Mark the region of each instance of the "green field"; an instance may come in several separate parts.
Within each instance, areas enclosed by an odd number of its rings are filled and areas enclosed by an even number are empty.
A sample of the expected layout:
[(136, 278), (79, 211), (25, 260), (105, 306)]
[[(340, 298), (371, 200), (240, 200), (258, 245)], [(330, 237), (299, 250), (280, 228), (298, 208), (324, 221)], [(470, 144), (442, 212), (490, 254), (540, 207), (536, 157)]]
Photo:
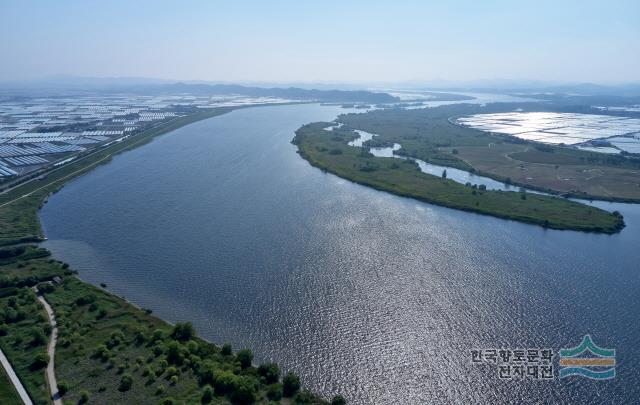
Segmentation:
[(640, 158), (632, 156), (614, 155), (583, 151), (567, 147), (544, 145), (520, 140), (509, 136), (495, 135), (453, 124), (455, 117), (473, 114), (512, 111), (517, 107), (527, 111), (537, 111), (542, 108), (539, 104), (501, 104), (482, 107), (475, 105), (452, 105), (435, 108), (407, 110), (399, 109), (378, 110), (363, 114), (344, 114), (339, 119), (347, 128), (359, 129), (379, 135), (369, 142), (369, 146), (387, 146), (397, 142), (403, 146), (399, 154), (420, 159), (432, 163), (476, 172), (500, 181), (508, 180), (513, 184), (543, 191), (581, 198), (633, 202), (640, 202)]
[(548, 228), (613, 233), (620, 231), (624, 225), (622, 218), (618, 213), (612, 214), (600, 209), (559, 198), (521, 192), (489, 191), (457, 183), (451, 180), (422, 173), (414, 161), (391, 158), (378, 158), (368, 153), (366, 149), (348, 146), (348, 142), (356, 137), (355, 133), (347, 129), (328, 131), (323, 129), (330, 123), (312, 123), (304, 126), (297, 131), (293, 143), (298, 146), (300, 154), (313, 165), (347, 179), (378, 189), (444, 206), (543, 226)]

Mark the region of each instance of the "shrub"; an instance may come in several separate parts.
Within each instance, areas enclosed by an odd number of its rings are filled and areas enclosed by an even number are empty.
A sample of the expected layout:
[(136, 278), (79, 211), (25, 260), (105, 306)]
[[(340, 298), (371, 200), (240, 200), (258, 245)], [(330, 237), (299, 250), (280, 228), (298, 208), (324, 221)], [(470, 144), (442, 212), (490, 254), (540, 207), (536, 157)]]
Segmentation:
[(268, 386), (266, 394), (268, 399), (274, 401), (279, 401), (282, 397), (283, 395), (283, 391), (282, 384), (277, 383)]
[(46, 337), (42, 329), (37, 327), (33, 327), (30, 332), (31, 340), (31, 345), (33, 346), (37, 346), (45, 343), (46, 341)]
[(246, 369), (246, 368), (250, 367), (253, 359), (253, 355), (250, 349), (243, 349), (237, 352), (237, 358), (240, 363), (242, 369)]
[(122, 375), (118, 389), (119, 391), (123, 392), (127, 391), (131, 389), (133, 383), (133, 379), (131, 375), (127, 373), (126, 373)]
[(167, 368), (166, 373), (167, 378), (169, 378), (178, 375), (178, 371), (177, 368), (172, 366)]
[(155, 329), (152, 335), (152, 341), (164, 340), (164, 333), (162, 330), (158, 329)]
[(198, 352), (198, 344), (194, 341), (189, 341), (188, 345), (187, 343), (187, 348), (189, 352), (189, 353), (194, 354)]
[(112, 348), (124, 342), (125, 338), (124, 334), (120, 331), (114, 331), (110, 336), (106, 343), (107, 348), (111, 349)]
[(153, 353), (156, 357), (160, 356), (163, 352), (164, 351), (162, 347), (158, 345), (153, 348)]
[(80, 392), (80, 397), (78, 402), (81, 404), (84, 404), (88, 402), (90, 397), (90, 395), (88, 391), (84, 390)]
[(56, 384), (58, 385), (58, 390), (60, 395), (63, 396), (69, 391), (69, 384), (65, 381), (60, 381)]
[(94, 352), (94, 357), (100, 358), (103, 360), (107, 360), (110, 356), (110, 352), (108, 348), (107, 348), (105, 344), (99, 344)]
[(142, 375), (145, 376), (155, 376), (155, 372), (152, 366), (148, 366), (143, 370)]
[(228, 371), (224, 371), (219, 374), (215, 377), (214, 384), (215, 393), (219, 395), (224, 395), (231, 392), (235, 389), (237, 382), (238, 377), (232, 373)]
[(177, 323), (174, 327), (170, 337), (180, 341), (187, 341), (196, 336), (195, 330), (193, 326), (189, 321), (185, 323)]
[(296, 374), (292, 373), (288, 373), (283, 379), (283, 395), (286, 397), (292, 397), (300, 388), (300, 379)]
[(49, 355), (45, 352), (40, 352), (35, 356), (34, 360), (31, 365), (31, 369), (33, 370), (37, 370), (43, 368), (47, 366), (49, 359)]
[(273, 363), (266, 363), (258, 366), (258, 373), (264, 380), (266, 384), (271, 384), (275, 383), (279, 381), (280, 374), (280, 370), (277, 364)]
[(184, 356), (182, 352), (182, 348), (177, 341), (170, 341), (166, 347), (166, 352), (167, 360), (170, 364), (174, 364), (178, 365), (182, 364), (183, 360), (184, 360)]
[(205, 404), (209, 403), (212, 401), (213, 397), (213, 390), (211, 386), (209, 385), (205, 385), (202, 391), (201, 402)]

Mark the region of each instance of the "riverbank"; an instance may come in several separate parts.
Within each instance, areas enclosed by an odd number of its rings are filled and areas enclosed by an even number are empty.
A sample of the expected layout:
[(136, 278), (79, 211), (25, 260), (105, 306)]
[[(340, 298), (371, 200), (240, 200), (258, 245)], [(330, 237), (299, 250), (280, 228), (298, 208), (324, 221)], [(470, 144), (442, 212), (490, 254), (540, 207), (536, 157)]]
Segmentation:
[(455, 118), (477, 114), (513, 111), (517, 109), (528, 112), (557, 110), (561, 107), (536, 103), (493, 103), (483, 107), (467, 104), (452, 105), (420, 110), (381, 110), (360, 114), (348, 114), (340, 116), (339, 121), (347, 127), (378, 134), (369, 146), (389, 146), (396, 142), (403, 147), (397, 154), (426, 161), (430, 163), (470, 171), (495, 180), (544, 192), (573, 198), (636, 203), (640, 201), (640, 178), (638, 174), (640, 159), (631, 155), (611, 155), (580, 150), (560, 145), (550, 145), (528, 141), (504, 134), (490, 133), (458, 125)]
[(59, 391), (66, 402), (127, 403), (161, 403), (165, 404), (203, 402), (244, 404), (276, 402), (283, 398), (291, 398), (300, 403), (321, 404), (328, 403), (308, 391), (300, 391), (300, 378), (290, 373), (285, 376), (274, 363), (253, 367), (251, 351), (246, 349), (233, 354), (230, 345), (220, 347), (197, 337), (191, 324), (172, 325), (151, 315), (151, 311), (138, 308), (121, 298), (79, 280), (69, 266), (53, 259), (45, 249), (19, 244), (44, 238), (36, 212), (49, 194), (58, 190), (67, 181), (83, 174), (98, 165), (109, 161), (113, 155), (141, 145), (158, 136), (193, 122), (229, 112), (233, 108), (222, 108), (173, 120), (103, 149), (13, 189), (0, 197), (1, 230), (0, 243), (11, 246), (0, 249), (0, 302), (4, 308), (0, 344), (12, 362), (36, 404), (51, 403), (46, 388), (44, 370), (49, 361), (45, 348), (51, 327), (31, 288), (36, 285), (56, 312), (59, 331), (59, 342), (56, 348), (56, 371)]
[(447, 179), (445, 173), (440, 177), (421, 173), (414, 161), (408, 160), (399, 162), (394, 158), (374, 157), (365, 149), (349, 146), (347, 144), (355, 138), (355, 133), (345, 129), (324, 130), (330, 123), (312, 123), (304, 126), (297, 131), (293, 143), (297, 145), (301, 156), (315, 166), (349, 180), (381, 190), (452, 208), (534, 224), (553, 229), (608, 233), (618, 233), (624, 226), (624, 221), (618, 213), (609, 213), (603, 210), (563, 199), (521, 192), (492, 191), (460, 184)]

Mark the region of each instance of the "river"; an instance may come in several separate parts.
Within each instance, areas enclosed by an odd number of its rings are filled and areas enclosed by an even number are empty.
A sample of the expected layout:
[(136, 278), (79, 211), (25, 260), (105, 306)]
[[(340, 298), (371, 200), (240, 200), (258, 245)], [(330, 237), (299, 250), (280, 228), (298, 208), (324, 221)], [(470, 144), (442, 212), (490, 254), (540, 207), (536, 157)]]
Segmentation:
[[(116, 156), (112, 161), (69, 183), (42, 208), (41, 218), (48, 241), (44, 245), (78, 271), (82, 279), (95, 284), (105, 282), (110, 290), (170, 321), (192, 321), (202, 336), (217, 343), (231, 342), (235, 348), (251, 347), (258, 361), (275, 361), (300, 375), (305, 386), (328, 397), (340, 392), (353, 404), (488, 403), (565, 402), (631, 403), (640, 398), (640, 329), (637, 322), (640, 311), (640, 206), (597, 202), (599, 206), (621, 211), (628, 226), (619, 234), (606, 235), (554, 230), (431, 205), (354, 184), (310, 166), (290, 143), (298, 126), (313, 121), (331, 121), (345, 109), (315, 105), (290, 105), (243, 109), (183, 127), (137, 149)], [(570, 377), (548, 381), (500, 381), (495, 366), (472, 364), (471, 348), (566, 348), (578, 345), (586, 333), (601, 347), (616, 349), (616, 378), (602, 382)]]

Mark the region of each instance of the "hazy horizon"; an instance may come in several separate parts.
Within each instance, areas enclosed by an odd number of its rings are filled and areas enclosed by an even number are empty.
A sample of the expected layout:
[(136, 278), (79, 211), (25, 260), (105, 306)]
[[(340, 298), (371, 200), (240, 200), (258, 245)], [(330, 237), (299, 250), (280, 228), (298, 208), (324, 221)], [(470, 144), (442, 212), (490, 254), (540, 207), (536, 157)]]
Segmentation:
[(640, 81), (640, 3), (631, 1), (597, 2), (534, 2), (524, 5), (504, 1), (425, 4), (414, 1), (398, 4), (359, 1), (343, 4), (333, 1), (310, 5), (287, 1), (230, 4), (190, 1), (179, 4), (168, 2), (81, 2), (76, 0), (60, 3), (33, 1), (6, 1), (0, 4), (0, 32), (5, 40), (0, 45), (3, 62), (0, 66), (0, 81), (30, 80), (59, 75), (99, 77), (141, 77), (182, 81), (368, 83), (403, 82), (527, 81), (613, 84)]

